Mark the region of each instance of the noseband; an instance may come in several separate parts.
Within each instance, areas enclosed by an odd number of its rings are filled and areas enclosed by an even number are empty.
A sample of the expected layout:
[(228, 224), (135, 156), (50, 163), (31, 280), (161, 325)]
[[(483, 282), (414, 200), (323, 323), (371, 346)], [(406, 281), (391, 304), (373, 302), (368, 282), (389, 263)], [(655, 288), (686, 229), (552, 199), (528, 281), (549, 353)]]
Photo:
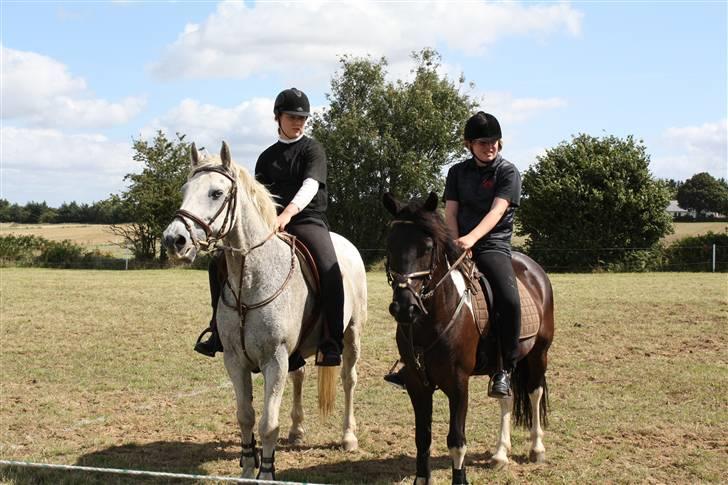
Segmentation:
[[(234, 224), (234, 218), (237, 202), (237, 182), (234, 176), (225, 167), (217, 165), (218, 166), (207, 166), (199, 168), (192, 173), (191, 178), (202, 172), (215, 172), (227, 178), (231, 183), (231, 187), (217, 212), (206, 222), (202, 219), (189, 211), (182, 209), (177, 210), (174, 217), (181, 220), (190, 235), (193, 244), (197, 250), (204, 249), (208, 249), (220, 240), (224, 238), (231, 230)], [(206, 239), (202, 242), (196, 237), (188, 220), (192, 221), (200, 226), (206, 234)], [(227, 208), (221, 227), (217, 234), (213, 234), (211, 226), (214, 222), (222, 213)]]

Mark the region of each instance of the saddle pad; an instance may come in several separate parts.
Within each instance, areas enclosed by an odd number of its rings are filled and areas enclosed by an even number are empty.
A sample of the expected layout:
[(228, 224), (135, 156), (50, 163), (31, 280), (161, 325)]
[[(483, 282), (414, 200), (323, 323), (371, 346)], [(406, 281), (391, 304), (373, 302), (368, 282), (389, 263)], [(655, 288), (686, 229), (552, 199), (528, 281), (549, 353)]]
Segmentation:
[(537, 334), (540, 326), (540, 321), (538, 309), (529, 291), (519, 279), (518, 281), (518, 286), (521, 304), (521, 327), (519, 340), (520, 338), (522, 340), (533, 336)]
[[(518, 287), (521, 304), (521, 326), (519, 340), (523, 340), (532, 337), (538, 332), (540, 324), (538, 309), (528, 290), (519, 279), (518, 281)], [(485, 291), (476, 291), (471, 298), (475, 318), (479, 333), (483, 336), (488, 333), (488, 307), (485, 298), (486, 298)]]

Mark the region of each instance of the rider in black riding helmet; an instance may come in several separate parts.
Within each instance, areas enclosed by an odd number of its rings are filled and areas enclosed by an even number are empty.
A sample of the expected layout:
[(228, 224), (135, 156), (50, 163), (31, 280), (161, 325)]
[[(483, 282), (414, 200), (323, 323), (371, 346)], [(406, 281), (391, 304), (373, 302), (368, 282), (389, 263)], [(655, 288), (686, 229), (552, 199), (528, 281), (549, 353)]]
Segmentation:
[[(259, 156), (255, 169), (256, 179), (267, 187), (278, 203), (277, 230), (285, 230), (304, 242), (314, 258), (319, 273), (324, 319), (324, 327), (315, 361), (317, 366), (337, 366), (341, 364), (341, 355), (343, 344), (343, 314), (344, 296), (343, 281), (326, 220), (327, 196), (326, 180), (327, 172), (327, 162), (324, 150), (320, 143), (304, 134), (304, 126), (310, 113), (310, 104), (306, 95), (295, 87), (279, 93), (274, 103), (274, 114), (278, 127), (278, 141), (269, 147)], [(220, 267), (217, 260), (225, 258), (215, 257), (210, 265), (210, 278), (213, 312), (210, 328), (202, 333), (211, 332), (211, 337), (205, 341), (198, 340), (195, 350), (205, 355), (212, 356), (223, 349), (216, 330), (215, 311), (220, 291)], [(289, 359), (289, 371), (295, 370), (306, 363), (296, 351)]]
[[(494, 299), (494, 332), (497, 338), (503, 359), (503, 366), (492, 378), (489, 395), (500, 398), (509, 396), (511, 387), (510, 378), (516, 363), (521, 321), (521, 313), (518, 287), (511, 260), (511, 238), (513, 230), (514, 213), (520, 202), (521, 178), (517, 168), (500, 155), (503, 146), (501, 128), (494, 115), (480, 111), (467, 120), (464, 130), (464, 139), (472, 157), (451, 167), (447, 175), (445, 193), (445, 221), (452, 234), (457, 235), (456, 244), (464, 250), (469, 250), (480, 272), (484, 274), (492, 287)], [(388, 382), (403, 386), (401, 371), (384, 376)]]

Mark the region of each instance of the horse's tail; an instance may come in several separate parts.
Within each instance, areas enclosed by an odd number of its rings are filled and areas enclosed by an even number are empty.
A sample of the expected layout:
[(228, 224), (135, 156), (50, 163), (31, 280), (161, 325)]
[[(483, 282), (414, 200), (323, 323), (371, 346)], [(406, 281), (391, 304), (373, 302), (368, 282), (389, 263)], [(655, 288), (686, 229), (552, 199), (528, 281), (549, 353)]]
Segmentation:
[[(517, 365), (512, 377), (512, 384), (514, 396), (513, 415), (515, 424), (527, 428), (531, 428), (533, 423), (532, 418), (532, 411), (527, 386), (530, 376), (530, 370), (527, 359), (522, 359)], [(539, 419), (541, 426), (545, 427), (547, 425), (548, 403), (548, 388), (545, 375), (542, 375), (539, 384), (543, 390), (539, 405)]]
[(339, 373), (339, 366), (318, 366), (318, 406), (320, 415), (324, 418), (328, 417), (333, 411), (336, 399), (336, 385)]

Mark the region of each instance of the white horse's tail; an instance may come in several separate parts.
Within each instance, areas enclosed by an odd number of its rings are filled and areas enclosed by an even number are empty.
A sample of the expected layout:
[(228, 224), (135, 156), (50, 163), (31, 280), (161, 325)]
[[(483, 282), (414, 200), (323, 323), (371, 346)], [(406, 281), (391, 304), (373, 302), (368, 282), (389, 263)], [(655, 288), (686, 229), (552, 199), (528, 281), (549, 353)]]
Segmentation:
[(318, 366), (318, 406), (321, 417), (325, 419), (333, 412), (336, 399), (336, 385), (339, 373), (339, 366)]

